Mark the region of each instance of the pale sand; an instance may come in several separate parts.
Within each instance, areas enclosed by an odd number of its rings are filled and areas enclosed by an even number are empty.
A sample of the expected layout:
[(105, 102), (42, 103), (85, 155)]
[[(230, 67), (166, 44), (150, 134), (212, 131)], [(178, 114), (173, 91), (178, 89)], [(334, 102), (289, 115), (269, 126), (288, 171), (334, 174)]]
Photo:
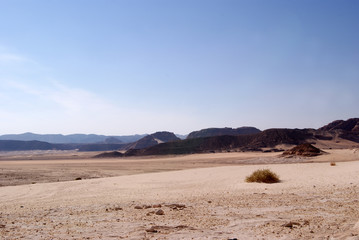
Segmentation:
[(19, 185), (37, 183), (71, 181), (79, 177), (83, 179), (98, 178), (137, 174), (144, 173), (168, 171), (233, 165), (293, 163), (312, 162), (351, 161), (359, 159), (359, 151), (347, 149), (323, 149), (330, 153), (316, 158), (282, 158), (280, 153), (244, 152), (239, 152), (208, 154), (200, 154), (169, 156), (155, 156), (141, 157), (98, 159), (90, 158), (97, 153), (47, 152), (20, 152), (15, 155), (0, 152), (0, 186)]
[[(330, 166), (329, 162), (226, 166), (153, 173), (65, 182), (0, 187), (0, 239), (227, 239), (231, 238), (244, 239), (359, 239), (359, 163), (358, 152), (354, 150), (345, 150), (315, 158), (314, 161), (335, 161), (337, 166)], [(275, 184), (244, 183), (245, 177), (255, 170), (268, 167), (279, 175), (283, 182)], [(159, 208), (134, 209), (135, 205), (146, 205), (161, 204), (164, 215), (152, 214)], [(165, 205), (173, 203), (186, 205), (185, 209), (173, 209)], [(201, 160), (219, 157), (215, 154), (196, 156)], [(295, 223), (292, 228), (281, 226), (291, 221)], [(151, 227), (156, 227), (157, 233), (147, 232)], [(297, 161), (313, 161), (313, 159), (297, 159)], [(268, 162), (272, 157), (262, 159)], [(145, 158), (144, 162), (152, 160)]]

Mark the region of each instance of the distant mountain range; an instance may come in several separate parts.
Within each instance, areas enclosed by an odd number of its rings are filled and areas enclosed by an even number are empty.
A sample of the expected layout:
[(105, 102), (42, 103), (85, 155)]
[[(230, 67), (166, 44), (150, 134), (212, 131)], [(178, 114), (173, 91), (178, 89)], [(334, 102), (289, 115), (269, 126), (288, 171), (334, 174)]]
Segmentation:
[(269, 129), (262, 131), (253, 127), (243, 127), (234, 129), (230, 128), (214, 128), (204, 129), (190, 133), (187, 138), (182, 140), (173, 133), (169, 132), (158, 132), (148, 135), (118, 136), (113, 136), (76, 134), (70, 135), (50, 134), (44, 135), (29, 133), (14, 135), (6, 135), (0, 136), (0, 151), (33, 150), (70, 150), (77, 149), (80, 151), (106, 151), (121, 150), (126, 151), (125, 156), (176, 154), (184, 154), (208, 152), (237, 150), (244, 151), (255, 151), (264, 148), (274, 148), (281, 144), (285, 144), (296, 145), (308, 142), (313, 143), (320, 141), (333, 141), (338, 142), (345, 140), (355, 143), (359, 143), (359, 117), (346, 120), (338, 120), (328, 124), (318, 129)]
[(42, 134), (26, 133), (21, 134), (9, 134), (0, 136), (0, 140), (8, 140), (31, 141), (41, 141), (50, 143), (69, 144), (77, 144), (100, 143), (112, 143), (110, 144), (117, 143), (115, 144), (123, 143), (127, 143), (134, 142), (147, 135), (146, 134), (140, 135), (118, 136), (110, 136), (91, 134), (73, 134), (69, 135), (55, 134)]

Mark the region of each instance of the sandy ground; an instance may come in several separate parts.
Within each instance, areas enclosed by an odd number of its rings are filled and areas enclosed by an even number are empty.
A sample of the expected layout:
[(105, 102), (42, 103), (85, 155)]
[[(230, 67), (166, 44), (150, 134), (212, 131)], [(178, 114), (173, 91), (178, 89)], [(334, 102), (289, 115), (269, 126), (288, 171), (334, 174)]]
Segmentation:
[(284, 161), (276, 157), (279, 153), (228, 153), (206, 154), (198, 154), (178, 156), (135, 157), (125, 158), (108, 158), (98, 159), (90, 158), (99, 153), (83, 153), (61, 152), (57, 153), (45, 152), (26, 152), (24, 153), (7, 153), (0, 155), (0, 186), (31, 184), (37, 183), (70, 181), (79, 178), (85, 179), (107, 177), (138, 174), (153, 172), (159, 172), (197, 168), (244, 164), (252, 164), (259, 163)]
[(31, 184), (35, 184), (49, 182), (54, 182), (71, 181), (77, 178), (85, 179), (98, 178), (158, 172), (210, 167), (234, 165), (241, 165), (291, 163), (316, 162), (345, 161), (351, 161), (359, 159), (359, 150), (338, 149), (334, 150), (326, 149), (329, 154), (324, 155), (316, 158), (284, 158), (280, 157), (281, 153), (242, 152), (207, 154), (198, 154), (178, 156), (168, 156), (117, 158), (101, 159), (90, 158), (98, 153), (93, 152), (81, 153), (70, 151), (38, 151), (7, 153), (0, 153), (0, 186)]
[[(235, 153), (221, 154), (205, 154), (188, 156), (121, 160), (131, 161), (139, 165), (156, 165), (155, 169), (162, 165), (161, 172), (155, 172), (150, 166), (148, 173), (74, 181), (47, 183), (0, 187), (0, 239), (236, 239), (359, 239), (359, 153), (355, 150), (333, 150), (330, 154), (311, 159), (296, 158), (286, 159), (275, 157), (279, 154), (243, 156)], [(280, 176), (282, 182), (275, 184), (246, 183), (243, 179), (253, 171), (262, 168), (269, 168)], [(2, 169), (6, 169), (3, 163), (10, 169), (10, 161), (0, 161)], [(197, 161), (200, 166), (192, 169), (188, 166)], [(77, 163), (78, 159), (64, 161), (70, 164)], [(22, 168), (21, 160), (17, 160), (18, 170)], [(33, 163), (46, 164), (42, 161), (33, 159)], [(117, 160), (108, 159), (114, 167)], [(329, 161), (336, 162), (336, 166), (330, 166)], [(221, 166), (215, 165), (221, 161), (226, 162)], [(169, 163), (167, 167), (162, 166), (164, 162)], [(178, 167), (179, 162), (186, 162)]]

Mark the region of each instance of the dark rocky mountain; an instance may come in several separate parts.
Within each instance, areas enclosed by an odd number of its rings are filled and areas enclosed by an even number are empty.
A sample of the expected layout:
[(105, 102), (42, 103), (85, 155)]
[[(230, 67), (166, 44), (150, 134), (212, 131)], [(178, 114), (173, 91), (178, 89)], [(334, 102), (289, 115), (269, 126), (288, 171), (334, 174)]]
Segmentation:
[(77, 144), (100, 143), (127, 143), (136, 141), (145, 136), (146, 135), (141, 135), (119, 136), (110, 136), (91, 134), (72, 134), (68, 135), (56, 134), (42, 134), (26, 133), (21, 134), (9, 134), (0, 136), (0, 140), (8, 140), (31, 141), (41, 141), (51, 143), (57, 143), (68, 144), (73, 143)]
[(205, 137), (217, 136), (228, 135), (233, 135), (231, 136), (240, 135), (253, 134), (261, 132), (260, 130), (254, 127), (241, 127), (239, 128), (209, 128), (191, 132), (187, 137), (187, 139)]
[(359, 133), (359, 118), (350, 118), (352, 119), (344, 120), (337, 120), (330, 123), (318, 129), (320, 131), (329, 131), (342, 130), (348, 132), (350, 132)]
[(318, 129), (318, 134), (327, 135), (331, 136), (333, 138), (340, 138), (352, 141), (359, 143), (359, 118), (350, 118), (352, 119), (344, 120), (337, 120), (330, 123)]
[(254, 139), (250, 142), (249, 147), (252, 148), (256, 148), (275, 147), (276, 145), (283, 144), (297, 145), (305, 142), (309, 140), (314, 140), (315, 129), (269, 129), (257, 134), (256, 134)]
[(235, 136), (227, 135), (199, 138), (194, 138), (178, 141), (165, 143), (143, 149), (131, 149), (124, 154), (128, 156), (141, 155), (155, 155), (178, 154), (187, 154), (208, 152), (237, 150), (242, 151), (261, 151), (261, 148), (274, 147), (280, 144), (299, 144), (304, 143), (309, 140), (313, 140), (314, 136), (315, 130), (311, 129), (269, 129), (256, 134), (240, 135)]
[(133, 143), (126, 146), (125, 149), (141, 149), (146, 148), (160, 144), (169, 142), (181, 140), (173, 133), (171, 132), (161, 131), (163, 132), (158, 132), (148, 135)]

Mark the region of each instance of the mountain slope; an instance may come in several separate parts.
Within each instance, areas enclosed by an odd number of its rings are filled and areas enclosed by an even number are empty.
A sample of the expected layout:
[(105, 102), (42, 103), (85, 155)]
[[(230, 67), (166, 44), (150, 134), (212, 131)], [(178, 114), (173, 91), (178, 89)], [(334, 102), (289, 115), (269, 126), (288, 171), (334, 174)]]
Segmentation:
[(218, 136), (227, 135), (231, 135), (233, 136), (238, 135), (253, 134), (261, 132), (260, 130), (254, 127), (241, 127), (236, 129), (232, 128), (209, 128), (191, 132), (187, 137), (187, 139), (205, 137)]
[(350, 118), (352, 119), (344, 120), (337, 120), (330, 123), (318, 129), (319, 134), (320, 133), (324, 133), (322, 132), (329, 134), (334, 138), (340, 138), (352, 141), (359, 143), (359, 118)]
[(350, 118), (352, 119), (344, 120), (337, 120), (330, 123), (318, 129), (318, 130), (323, 131), (328, 131), (341, 130), (349, 132), (359, 133), (359, 118)]
[(162, 131), (164, 132), (157, 132), (150, 135), (146, 136), (135, 142), (126, 146), (126, 149), (141, 149), (146, 148), (157, 145), (163, 143), (181, 140), (173, 133), (171, 132)]

